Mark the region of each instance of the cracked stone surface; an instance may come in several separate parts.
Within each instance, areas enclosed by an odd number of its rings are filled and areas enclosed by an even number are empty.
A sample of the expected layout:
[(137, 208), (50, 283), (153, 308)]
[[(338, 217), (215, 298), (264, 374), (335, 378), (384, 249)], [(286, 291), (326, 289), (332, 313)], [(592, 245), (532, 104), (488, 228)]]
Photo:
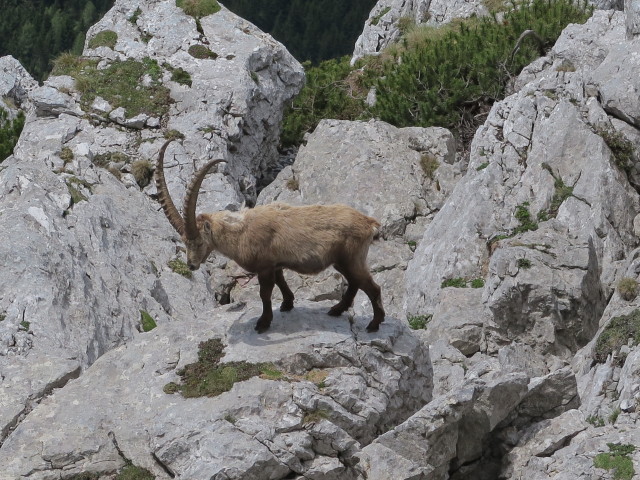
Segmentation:
[[(4, 478), (50, 479), (82, 472), (110, 473), (125, 464), (125, 458), (152, 471), (159, 478), (169, 478), (168, 471), (177, 478), (243, 478), (268, 479), (283, 478), (293, 472), (312, 478), (355, 478), (354, 454), (380, 434), (405, 420), (431, 399), (432, 371), (427, 348), (400, 323), (390, 318), (376, 335), (365, 333), (366, 319), (357, 317), (352, 325), (347, 319), (326, 316), (329, 303), (302, 303), (289, 313), (276, 315), (271, 330), (262, 336), (252, 330), (261, 308), (253, 305), (241, 312), (216, 312), (210, 319), (167, 323), (103, 355), (80, 377), (41, 402), (5, 441), (0, 450)], [(199, 341), (214, 337), (222, 338), (226, 347), (223, 361), (271, 362), (291, 378), (277, 381), (257, 377), (235, 384), (230, 391), (213, 398), (189, 398), (162, 392), (168, 382), (179, 381), (175, 371), (196, 360)], [(325, 371), (324, 381), (316, 385), (304, 376), (314, 369)]]
[[(180, 255), (180, 241), (153, 199), (155, 187), (151, 184), (142, 191), (131, 173), (131, 164), (138, 160), (154, 160), (168, 130), (179, 130), (185, 137), (182, 142), (174, 142), (167, 153), (167, 181), (175, 199), (184, 192), (194, 170), (214, 155), (227, 159), (225, 169), (205, 180), (201, 202), (207, 209), (238, 208), (255, 201), (255, 185), (262, 171), (277, 158), (276, 145), (284, 103), (300, 89), (303, 81), (302, 67), (278, 42), (225, 9), (201, 20), (203, 33), (199, 33), (195, 21), (173, 3), (144, 0), (131, 4), (120, 0), (89, 32), (88, 39), (102, 30), (115, 30), (119, 40), (114, 48), (85, 49), (84, 55), (100, 60), (104, 66), (115, 60), (153, 58), (161, 65), (184, 68), (192, 76), (191, 88), (172, 81), (169, 70), (163, 70), (162, 83), (171, 90), (172, 102), (168, 115), (161, 119), (148, 118), (141, 124), (122, 124), (105, 100), (94, 102), (95, 110), (83, 111), (72, 77), (51, 77), (40, 87), (12, 57), (0, 59), (0, 92), (27, 112), (26, 124), (12, 156), (0, 164), (0, 353), (0, 442), (47, 392), (62, 385), (109, 350), (132, 338), (140, 327), (141, 310), (150, 314), (159, 324), (175, 320), (206, 318), (216, 303), (207, 284), (207, 272), (195, 272), (193, 282), (173, 272), (166, 263)], [(217, 60), (197, 60), (187, 53), (190, 45), (206, 42), (220, 55)], [(98, 165), (99, 155), (114, 153), (121, 156), (109, 164), (119, 177)], [(138, 7), (141, 12), (135, 25), (128, 20)], [(144, 31), (152, 36), (147, 44), (139, 39)], [(251, 77), (252, 72), (260, 77), (258, 85)]]

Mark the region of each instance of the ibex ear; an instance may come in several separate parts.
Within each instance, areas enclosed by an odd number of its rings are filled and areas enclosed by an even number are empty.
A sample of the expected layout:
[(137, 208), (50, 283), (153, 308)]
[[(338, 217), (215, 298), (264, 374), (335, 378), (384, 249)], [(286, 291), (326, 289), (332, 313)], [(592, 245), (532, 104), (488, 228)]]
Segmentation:
[(209, 221), (205, 221), (203, 225), (203, 228), (204, 232), (208, 234), (211, 233), (211, 225)]

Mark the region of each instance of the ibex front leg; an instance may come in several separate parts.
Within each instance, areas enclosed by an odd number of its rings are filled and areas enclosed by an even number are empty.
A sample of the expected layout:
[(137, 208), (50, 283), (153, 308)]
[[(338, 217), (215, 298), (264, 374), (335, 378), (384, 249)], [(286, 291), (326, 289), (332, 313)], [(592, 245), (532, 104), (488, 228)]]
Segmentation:
[(263, 311), (254, 329), (259, 333), (262, 333), (269, 329), (273, 316), (271, 299), (274, 285), (275, 285), (275, 271), (272, 270), (267, 272), (259, 273), (258, 278), (260, 289), (260, 296), (263, 306)]

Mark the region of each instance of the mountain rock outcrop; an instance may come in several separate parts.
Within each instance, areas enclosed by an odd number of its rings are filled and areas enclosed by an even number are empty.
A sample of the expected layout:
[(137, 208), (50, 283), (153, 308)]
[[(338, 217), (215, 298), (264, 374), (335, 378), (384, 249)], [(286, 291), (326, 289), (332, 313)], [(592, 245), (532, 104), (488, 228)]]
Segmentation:
[[(89, 32), (83, 63), (59, 60), (62, 73), (38, 85), (10, 57), (0, 60), (0, 93), (28, 112), (25, 128), (13, 154), (0, 167), (0, 480), (111, 479), (131, 466), (147, 469), (155, 478), (312, 479), (333, 480), (588, 479), (615, 475), (606, 458), (633, 467), (639, 465), (638, 404), (640, 400), (640, 118), (636, 0), (628, 0), (627, 12), (598, 10), (584, 25), (569, 25), (548, 54), (529, 65), (511, 84), (512, 94), (494, 106), (472, 141), (468, 160), (457, 154), (453, 135), (443, 128), (397, 128), (382, 122), (322, 121), (298, 152), (295, 162), (258, 194), (256, 184), (277, 159), (276, 146), (283, 106), (302, 85), (303, 70), (280, 44), (225, 9), (194, 19), (170, 2), (143, 0), (131, 5), (121, 1)], [(345, 203), (379, 219), (383, 227), (368, 256), (388, 314), (378, 333), (364, 332), (372, 311), (361, 293), (349, 313), (335, 319), (325, 314), (343, 289), (342, 277), (330, 270), (314, 277), (288, 275), (297, 300), (293, 312), (276, 312), (270, 331), (259, 335), (252, 329), (261, 307), (255, 279), (226, 259), (215, 255), (195, 273), (184, 270), (181, 241), (160, 210), (149, 177), (159, 146), (170, 136), (182, 137), (167, 150), (166, 175), (174, 199), (181, 198), (194, 170), (214, 157), (227, 160), (204, 181), (200, 209), (237, 209), (256, 203)], [(134, 91), (93, 95), (82, 87), (104, 75), (126, 76), (136, 72), (135, 90), (161, 102), (141, 109)], [(397, 25), (397, 18), (438, 12), (436, 3), (398, 2), (374, 8), (377, 25)], [(223, 394), (190, 397), (187, 375), (198, 361), (217, 363), (194, 387), (200, 392), (232, 379)], [(460, 16), (450, 2), (442, 15)], [(255, 373), (235, 383), (239, 370)], [(207, 351), (209, 341), (219, 342), (219, 351)], [(388, 40), (379, 34), (374, 51)]]

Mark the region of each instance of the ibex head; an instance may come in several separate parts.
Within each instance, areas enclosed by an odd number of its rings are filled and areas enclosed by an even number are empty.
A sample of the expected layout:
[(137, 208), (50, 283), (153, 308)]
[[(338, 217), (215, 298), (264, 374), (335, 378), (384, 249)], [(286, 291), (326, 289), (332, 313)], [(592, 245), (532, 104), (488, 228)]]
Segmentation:
[(155, 175), (159, 201), (170, 223), (181, 236), (187, 251), (187, 265), (192, 270), (196, 270), (206, 259), (214, 248), (211, 235), (211, 223), (201, 216), (197, 218), (195, 213), (198, 194), (204, 177), (213, 166), (224, 161), (220, 159), (211, 161), (197, 171), (186, 192), (183, 210), (184, 218), (178, 211), (169, 194), (165, 179), (163, 168), (164, 157), (167, 146), (171, 143), (172, 139), (164, 143), (160, 150)]

